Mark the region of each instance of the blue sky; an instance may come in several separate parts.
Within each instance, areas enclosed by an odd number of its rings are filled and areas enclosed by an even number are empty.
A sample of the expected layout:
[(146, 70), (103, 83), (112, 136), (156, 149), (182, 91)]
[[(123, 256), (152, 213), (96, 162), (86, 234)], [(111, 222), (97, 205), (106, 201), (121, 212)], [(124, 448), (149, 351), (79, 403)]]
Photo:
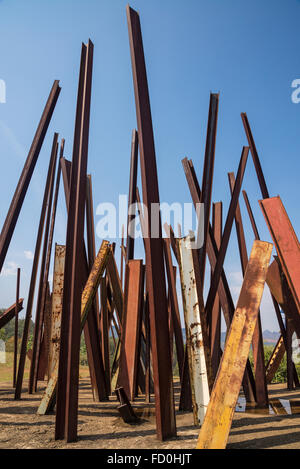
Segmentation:
[[(182, 203), (191, 201), (180, 159), (186, 156), (192, 159), (201, 182), (209, 99), (209, 92), (220, 92), (220, 99), (213, 195), (213, 201), (223, 200), (225, 217), (230, 199), (227, 172), (236, 171), (242, 148), (246, 143), (240, 113), (247, 111), (271, 197), (280, 194), (297, 234), (300, 226), (298, 211), (300, 138), (300, 106), (291, 102), (292, 80), (300, 78), (299, 37), (300, 2), (296, 0), (251, 1), (241, 0), (135, 0), (129, 4), (140, 12), (153, 119), (161, 201)], [(119, 194), (127, 194), (128, 188), (131, 130), (136, 126), (135, 109), (125, 6), (127, 2), (122, 0), (25, 0), (1, 0), (0, 5), (0, 78), (6, 82), (6, 104), (0, 104), (0, 149), (2, 162), (0, 174), (0, 222), (2, 226), (46, 99), (54, 79), (59, 79), (62, 89), (6, 259), (0, 282), (1, 306), (6, 307), (15, 302), (15, 267), (21, 266), (21, 295), (27, 298), (32, 262), (30, 252), (34, 251), (37, 228), (49, 155), (54, 130), (66, 139), (65, 155), (71, 158), (81, 43), (91, 38), (95, 45), (88, 172), (93, 176), (94, 203), (107, 202), (117, 203)], [(271, 239), (256, 201), (261, 197), (252, 162), (249, 158), (244, 184), (253, 207), (262, 240)], [(236, 301), (241, 280), (236, 238), (234, 230), (224, 266)], [(66, 216), (63, 195), (61, 190), (55, 234), (55, 242), (64, 244)], [(263, 328), (279, 329), (267, 292), (262, 303)], [(249, 253), (253, 238), (242, 198), (241, 203)], [(97, 239), (97, 248), (102, 240)]]

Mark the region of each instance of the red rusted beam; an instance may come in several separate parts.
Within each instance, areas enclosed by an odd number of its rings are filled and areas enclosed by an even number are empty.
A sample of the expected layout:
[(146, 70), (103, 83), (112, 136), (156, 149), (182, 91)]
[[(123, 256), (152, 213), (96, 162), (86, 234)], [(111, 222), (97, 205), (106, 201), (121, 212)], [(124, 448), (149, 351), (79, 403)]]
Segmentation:
[(136, 198), (137, 178), (138, 156), (138, 135), (136, 130), (134, 129), (132, 133), (131, 152), (130, 174), (129, 189), (128, 206), (130, 213), (128, 210), (127, 227), (127, 231), (126, 254), (126, 262), (130, 259), (134, 259), (134, 246), (135, 224), (135, 213), (132, 213), (133, 205), (135, 208)]
[(54, 169), (56, 156), (55, 152), (51, 152), (51, 155), (49, 163), (47, 177), (44, 192), (40, 218), (36, 242), (31, 275), (27, 304), (24, 326), (19, 361), (15, 393), (15, 398), (16, 400), (20, 399), (21, 395), (27, 349), (27, 345), (30, 323), (32, 315), (32, 311), (34, 296), (37, 272), (38, 270), (39, 259), (45, 221), (47, 206), (49, 198), (49, 193), (52, 174)]
[(15, 324), (14, 345), (14, 352), (13, 373), (13, 387), (17, 386), (16, 385), (17, 364), (18, 343), (18, 308), (19, 300), (20, 280), (20, 268), (18, 268), (17, 271), (16, 295), (15, 316)]
[(57, 392), (57, 403), (55, 433), (55, 439), (61, 439), (66, 438), (67, 442), (75, 441), (77, 437), (78, 403), (79, 357), (81, 331), (80, 327), (81, 313), (81, 290), (82, 276), (79, 268), (84, 234), (84, 216), (86, 196), (86, 179), (88, 147), (90, 103), (91, 93), (93, 57), (93, 43), (89, 40), (88, 45), (82, 44), (82, 49), (75, 128), (70, 189), (66, 243), (66, 255), (64, 277), (64, 284), (61, 327), (61, 340)]
[[(157, 433), (158, 438), (162, 440), (176, 435), (176, 429), (172, 374), (172, 366), (169, 346), (169, 338), (167, 308), (166, 289), (163, 254), (163, 245), (160, 215), (158, 212), (158, 237), (145, 238), (147, 289), (148, 288), (150, 319), (154, 381)], [(146, 221), (151, 237), (151, 210), (152, 204), (159, 204), (159, 195), (154, 140), (148, 87), (139, 14), (127, 5), (127, 14), (130, 46), (137, 117), (140, 155), (143, 196), (143, 202), (148, 210)]]
[(52, 87), (40, 121), (31, 146), (21, 175), (16, 188), (12, 201), (3, 226), (0, 237), (0, 272), (1, 272), (3, 265), (9, 246), (27, 191), (44, 139), (58, 98), (61, 89), (59, 86), (59, 81), (55, 80)]
[(138, 353), (139, 349), (139, 344), (141, 333), (141, 305), (144, 282), (144, 276), (142, 260), (135, 260), (129, 259), (126, 265), (124, 296), (124, 313), (123, 317), (120, 356), (119, 367), (119, 373), (117, 383), (118, 387), (123, 387), (126, 394), (130, 400), (134, 400), (137, 383)]
[(204, 205), (204, 223), (203, 232), (204, 236), (203, 243), (199, 250), (199, 260), (201, 283), (203, 289), (204, 286), (204, 282), (206, 258), (206, 250), (210, 216), (213, 177), (215, 154), (215, 150), (217, 126), (219, 99), (219, 94), (210, 93), (210, 100), (207, 131), (204, 164), (202, 182), (202, 186), (201, 201)]
[(55, 178), (55, 170), (57, 158), (58, 146), (58, 135), (56, 132), (53, 139), (51, 160), (54, 154), (54, 164), (52, 169), (49, 192), (49, 196), (47, 204), (47, 213), (45, 225), (45, 229), (40, 271), (40, 276), (37, 301), (35, 323), (32, 351), (31, 364), (29, 378), (28, 393), (32, 394), (36, 389), (38, 377), (37, 377), (39, 357), (40, 347), (42, 336), (43, 320), (44, 316), (45, 296), (48, 278), (50, 261), (50, 252), (47, 260), (49, 235), (51, 216), (52, 202)]

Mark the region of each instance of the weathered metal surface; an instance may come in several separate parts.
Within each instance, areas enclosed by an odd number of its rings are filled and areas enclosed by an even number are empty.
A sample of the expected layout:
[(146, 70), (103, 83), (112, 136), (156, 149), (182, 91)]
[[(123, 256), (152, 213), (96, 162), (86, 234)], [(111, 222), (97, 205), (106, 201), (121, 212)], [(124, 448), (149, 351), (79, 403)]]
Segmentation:
[(20, 268), (18, 268), (17, 271), (16, 293), (15, 316), (15, 320), (14, 341), (14, 349), (13, 370), (13, 386), (14, 388), (16, 384), (17, 364), (18, 342), (18, 310), (19, 300), (20, 280)]
[(100, 287), (101, 309), (100, 324), (101, 338), (101, 342), (102, 356), (105, 374), (106, 388), (110, 396), (111, 390), (111, 384), (110, 361), (109, 338), (108, 313), (107, 285), (107, 281), (106, 277), (100, 278)]
[(204, 283), (206, 256), (206, 250), (210, 216), (212, 191), (214, 166), (217, 124), (219, 100), (219, 94), (210, 93), (210, 103), (209, 107), (207, 131), (205, 152), (203, 172), (202, 183), (201, 203), (204, 203), (204, 223), (203, 232), (204, 236), (203, 243), (199, 250), (199, 262), (201, 283), (203, 289)]
[(107, 265), (107, 274), (109, 281), (110, 287), (112, 292), (114, 304), (118, 319), (120, 325), (122, 324), (123, 306), (124, 301), (122, 287), (120, 278), (117, 266), (113, 252), (109, 259)]
[(66, 250), (65, 246), (56, 244), (55, 247), (54, 270), (53, 275), (52, 308), (51, 335), (50, 345), (49, 360), (49, 372), (51, 377), (54, 370), (55, 363), (57, 362), (59, 357), (60, 335), (62, 305), (63, 292), (64, 274), (65, 254)]
[(277, 197), (271, 198), (259, 201), (261, 208), (276, 248), (277, 253), (284, 273), (299, 313), (300, 315), (300, 247), (299, 242), (282, 202), (279, 196)]
[(122, 328), (119, 373), (117, 383), (117, 388), (122, 386), (129, 400), (134, 400), (137, 384), (137, 374), (139, 345), (141, 334), (141, 304), (143, 292), (144, 280), (143, 260), (131, 260), (129, 259), (126, 264), (124, 298), (124, 308)]
[(47, 206), (52, 172), (55, 165), (55, 161), (56, 157), (55, 152), (51, 152), (51, 155), (49, 163), (47, 177), (44, 192), (40, 218), (38, 229), (33, 262), (27, 303), (25, 319), (22, 339), (21, 346), (16, 385), (15, 392), (15, 400), (20, 399), (21, 395), (25, 364), (27, 350), (27, 343), (33, 304), (36, 280), (38, 268), (40, 252), (44, 227)]
[(178, 248), (180, 255), (180, 261), (179, 265), (183, 304), (186, 334), (186, 345), (188, 352), (193, 409), (194, 425), (202, 425), (210, 397), (209, 386), (209, 370), (210, 364), (207, 359), (208, 353), (208, 344), (205, 344), (203, 331), (204, 307), (202, 295), (199, 298), (199, 291), (202, 292), (201, 287), (197, 289), (193, 256), (191, 244), (194, 240), (194, 236), (190, 235), (185, 238), (178, 240)]
[(1, 272), (6, 255), (22, 206), (40, 151), (58, 98), (61, 89), (59, 86), (59, 81), (55, 80), (51, 90), (38, 126), (24, 166), (8, 211), (0, 236), (0, 272)]
[[(221, 307), (219, 295), (217, 292), (215, 299), (212, 310), (209, 327), (211, 354), (212, 371), (213, 379), (215, 379), (219, 365), (221, 357)], [(219, 249), (220, 247), (222, 235), (222, 202), (218, 202), (213, 204), (212, 222), (212, 228), (217, 248)], [(212, 270), (211, 275), (214, 274)]]
[(80, 337), (80, 306), (81, 294), (80, 290), (81, 280), (81, 273), (78, 268), (84, 235), (84, 217), (86, 194), (86, 179), (88, 148), (89, 122), (93, 58), (93, 43), (89, 40), (88, 45), (82, 44), (82, 50), (78, 91), (71, 175), (69, 197), (66, 245), (66, 254), (64, 278), (63, 306), (62, 310), (60, 354), (57, 393), (57, 404), (55, 430), (55, 439), (61, 439), (66, 438), (67, 442), (75, 441), (77, 437), (78, 401), (79, 361)]
[(237, 305), (227, 338), (220, 366), (204, 421), (199, 434), (197, 449), (224, 449), (226, 446), (233, 416), (243, 376), (257, 318), (272, 250), (272, 244), (260, 241), (254, 241)]
[[(4, 311), (2, 315), (0, 317), (0, 329), (4, 327), (7, 323), (15, 317), (16, 311), (16, 303), (15, 303)], [(18, 309), (17, 307), (18, 314), (23, 308), (23, 302), (24, 300), (25, 299), (21, 298), (18, 303)]]
[[(234, 313), (234, 305), (224, 270), (222, 269), (218, 288), (218, 292), (224, 317), (226, 323), (227, 329), (229, 329)], [(201, 193), (199, 185), (193, 166), (192, 161), (185, 158), (182, 162), (188, 184), (195, 209), (200, 202)], [(245, 375), (243, 381), (243, 387), (247, 402), (255, 402), (256, 397), (255, 382), (252, 371), (251, 365), (249, 360), (247, 360)], [(211, 226), (209, 226), (209, 231), (207, 249), (208, 257), (213, 271), (216, 265), (219, 252), (214, 237), (213, 231)]]
[[(87, 317), (87, 316), (92, 304), (102, 276), (106, 267), (107, 261), (111, 254), (109, 241), (103, 241), (86, 284), (81, 296), (81, 306), (80, 329), (80, 335), (84, 327)], [(59, 361), (55, 361), (53, 368), (53, 372), (50, 379), (37, 412), (38, 414), (43, 415), (47, 413), (53, 404), (55, 396), (58, 378)], [(59, 357), (60, 362), (61, 357)]]
[[(169, 347), (165, 347), (169, 342), (166, 289), (163, 254), (163, 246), (160, 213), (157, 213), (158, 223), (158, 237), (149, 237), (145, 239), (146, 272), (149, 301), (150, 322), (156, 410), (156, 425), (158, 438), (162, 440), (176, 435), (176, 429), (171, 360)], [(150, 235), (152, 226), (151, 213), (152, 204), (159, 204), (159, 194), (154, 141), (149, 94), (139, 14), (127, 5), (127, 15), (135, 97), (138, 130), (143, 196), (143, 201), (148, 211), (146, 220)]]
[(117, 387), (119, 388), (115, 389), (115, 393), (121, 405), (117, 407), (117, 408), (122, 418), (125, 423), (137, 423), (139, 419), (138, 418), (135, 413), (128, 399), (124, 389), (123, 387)]
[(51, 160), (53, 154), (55, 155), (54, 159), (54, 163), (51, 176), (49, 191), (49, 195), (47, 203), (47, 212), (41, 261), (40, 270), (40, 276), (38, 292), (33, 340), (32, 351), (32, 357), (29, 378), (28, 393), (31, 394), (36, 391), (38, 376), (37, 377), (38, 369), (38, 365), (40, 353), (40, 346), (42, 338), (42, 332), (44, 316), (44, 310), (49, 269), (51, 248), (48, 250), (49, 235), (51, 216), (52, 202), (55, 178), (55, 171), (58, 149), (58, 135), (56, 132), (53, 139)]
[[(268, 392), (267, 387), (265, 366), (264, 357), (264, 348), (260, 312), (259, 312), (253, 336), (252, 344), (255, 376), (256, 394), (256, 402), (259, 407), (268, 407)], [(248, 259), (247, 249), (243, 225), (239, 203), (237, 203), (235, 217), (235, 221), (236, 231), (239, 249), (242, 272), (243, 276), (245, 275)], [(231, 194), (232, 196), (235, 183), (235, 177), (233, 172), (228, 173), (228, 177)]]

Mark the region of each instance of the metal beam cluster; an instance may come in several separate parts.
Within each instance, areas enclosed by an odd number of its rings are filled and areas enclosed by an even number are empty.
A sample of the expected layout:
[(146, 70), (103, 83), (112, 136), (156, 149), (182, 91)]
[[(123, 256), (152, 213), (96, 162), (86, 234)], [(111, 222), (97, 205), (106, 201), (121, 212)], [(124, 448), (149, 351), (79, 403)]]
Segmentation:
[[(132, 130), (129, 166), (130, 171), (128, 196), (127, 227), (123, 226), (119, 263), (115, 243), (103, 239), (97, 255), (94, 221), (92, 175), (87, 175), (94, 44), (89, 40), (81, 50), (72, 157), (71, 162), (64, 157), (65, 140), (54, 133), (37, 232), (22, 340), (18, 351), (18, 314), (22, 309), (23, 299), (19, 299), (20, 269), (17, 276), (16, 303), (0, 315), (0, 329), (15, 317), (14, 370), (15, 400), (24, 392), (24, 373), (30, 324), (36, 292), (35, 322), (28, 387), (29, 394), (38, 392), (38, 382), (43, 382), (44, 390), (37, 414), (43, 415), (55, 410), (55, 438), (72, 442), (78, 438), (80, 348), (81, 338), (85, 340), (93, 399), (99, 403), (113, 399), (123, 421), (133, 424), (140, 423), (134, 409), (136, 398), (143, 395), (146, 406), (154, 399), (157, 437), (161, 440), (176, 437), (176, 413), (182, 411), (193, 412), (195, 429), (201, 426), (197, 448), (225, 448), (239, 393), (242, 389), (247, 402), (260, 407), (269, 406), (268, 388), (285, 353), (287, 357), (288, 388), (300, 385), (292, 358), (291, 343), (293, 332), (300, 338), (300, 245), (280, 197), (270, 198), (251, 128), (246, 113), (241, 114), (248, 146), (243, 146), (236, 173), (228, 172), (230, 203), (226, 214), (222, 201), (213, 202), (213, 169), (218, 165), (217, 130), (220, 94), (210, 93), (201, 188), (192, 160), (184, 157), (182, 165), (199, 224), (198, 232), (183, 232), (179, 225), (177, 238), (172, 226), (164, 223), (164, 238), (160, 211), (153, 211), (160, 203), (158, 170), (141, 25), (138, 13), (127, 5), (127, 16), (137, 130)], [(55, 80), (21, 175), (0, 236), (0, 271), (3, 264), (60, 90)], [(245, 183), (249, 151), (252, 156), (263, 200), (258, 201), (278, 255), (270, 265), (273, 244), (261, 240), (247, 193), (243, 192), (254, 240), (249, 258), (240, 202), (241, 189)], [(270, 290), (281, 335), (266, 366), (262, 332), (260, 304), (265, 283)], [(234, 223), (243, 281), (239, 298), (235, 306), (224, 266)], [(52, 246), (55, 241), (55, 220), (61, 180), (63, 184), (67, 217), (65, 244)], [(135, 234), (138, 220), (143, 235), (144, 259), (136, 259)], [(225, 319), (226, 342), (221, 341), (221, 316)], [(54, 264), (51, 289), (49, 276), (51, 260)], [(203, 242), (200, 246), (195, 243), (203, 230)], [(253, 367), (249, 362), (252, 344)], [(137, 186), (140, 173), (141, 195)], [(175, 382), (180, 392), (175, 397)], [(99, 184), (97, 174), (93, 184)]]

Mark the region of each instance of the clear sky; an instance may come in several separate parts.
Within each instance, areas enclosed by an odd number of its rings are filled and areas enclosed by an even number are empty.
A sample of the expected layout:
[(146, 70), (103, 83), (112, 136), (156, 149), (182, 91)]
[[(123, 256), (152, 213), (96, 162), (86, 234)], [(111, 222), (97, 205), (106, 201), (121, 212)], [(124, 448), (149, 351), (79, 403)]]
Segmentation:
[[(228, 171), (236, 171), (242, 147), (247, 143), (239, 113), (247, 111), (271, 197), (280, 194), (297, 234), (300, 228), (299, 203), (300, 104), (291, 103), (292, 81), (300, 77), (300, 2), (296, 0), (184, 0), (134, 0), (129, 4), (140, 13), (149, 84), (159, 178), (161, 202), (191, 202), (181, 162), (184, 156), (192, 158), (201, 183), (209, 99), (209, 92), (220, 92), (220, 99), (213, 195), (213, 201), (223, 200), (225, 217), (229, 202)], [(0, 280), (1, 307), (7, 307), (15, 301), (16, 267), (21, 266), (21, 296), (27, 297), (37, 229), (50, 150), (54, 130), (66, 139), (65, 155), (71, 158), (81, 43), (91, 38), (95, 46), (88, 171), (92, 174), (95, 206), (102, 202), (117, 203), (119, 194), (127, 194), (128, 188), (131, 131), (136, 125), (135, 109), (125, 6), (127, 2), (122, 0), (0, 0), (0, 79), (6, 82), (6, 104), (0, 104), (0, 151), (2, 164), (0, 174), (0, 227), (4, 220), (42, 111), (54, 79), (59, 79), (62, 89), (6, 259)], [(253, 207), (262, 240), (271, 239), (256, 201), (261, 197), (252, 162), (249, 158), (244, 184)], [(242, 280), (236, 238), (234, 230), (224, 266), (236, 301)], [(64, 244), (66, 216), (63, 194), (61, 190), (55, 234), (55, 242)], [(262, 305), (263, 328), (278, 329), (269, 297), (265, 294)], [(249, 253), (253, 238), (242, 198), (241, 204)], [(101, 241), (98, 237), (97, 249)]]

